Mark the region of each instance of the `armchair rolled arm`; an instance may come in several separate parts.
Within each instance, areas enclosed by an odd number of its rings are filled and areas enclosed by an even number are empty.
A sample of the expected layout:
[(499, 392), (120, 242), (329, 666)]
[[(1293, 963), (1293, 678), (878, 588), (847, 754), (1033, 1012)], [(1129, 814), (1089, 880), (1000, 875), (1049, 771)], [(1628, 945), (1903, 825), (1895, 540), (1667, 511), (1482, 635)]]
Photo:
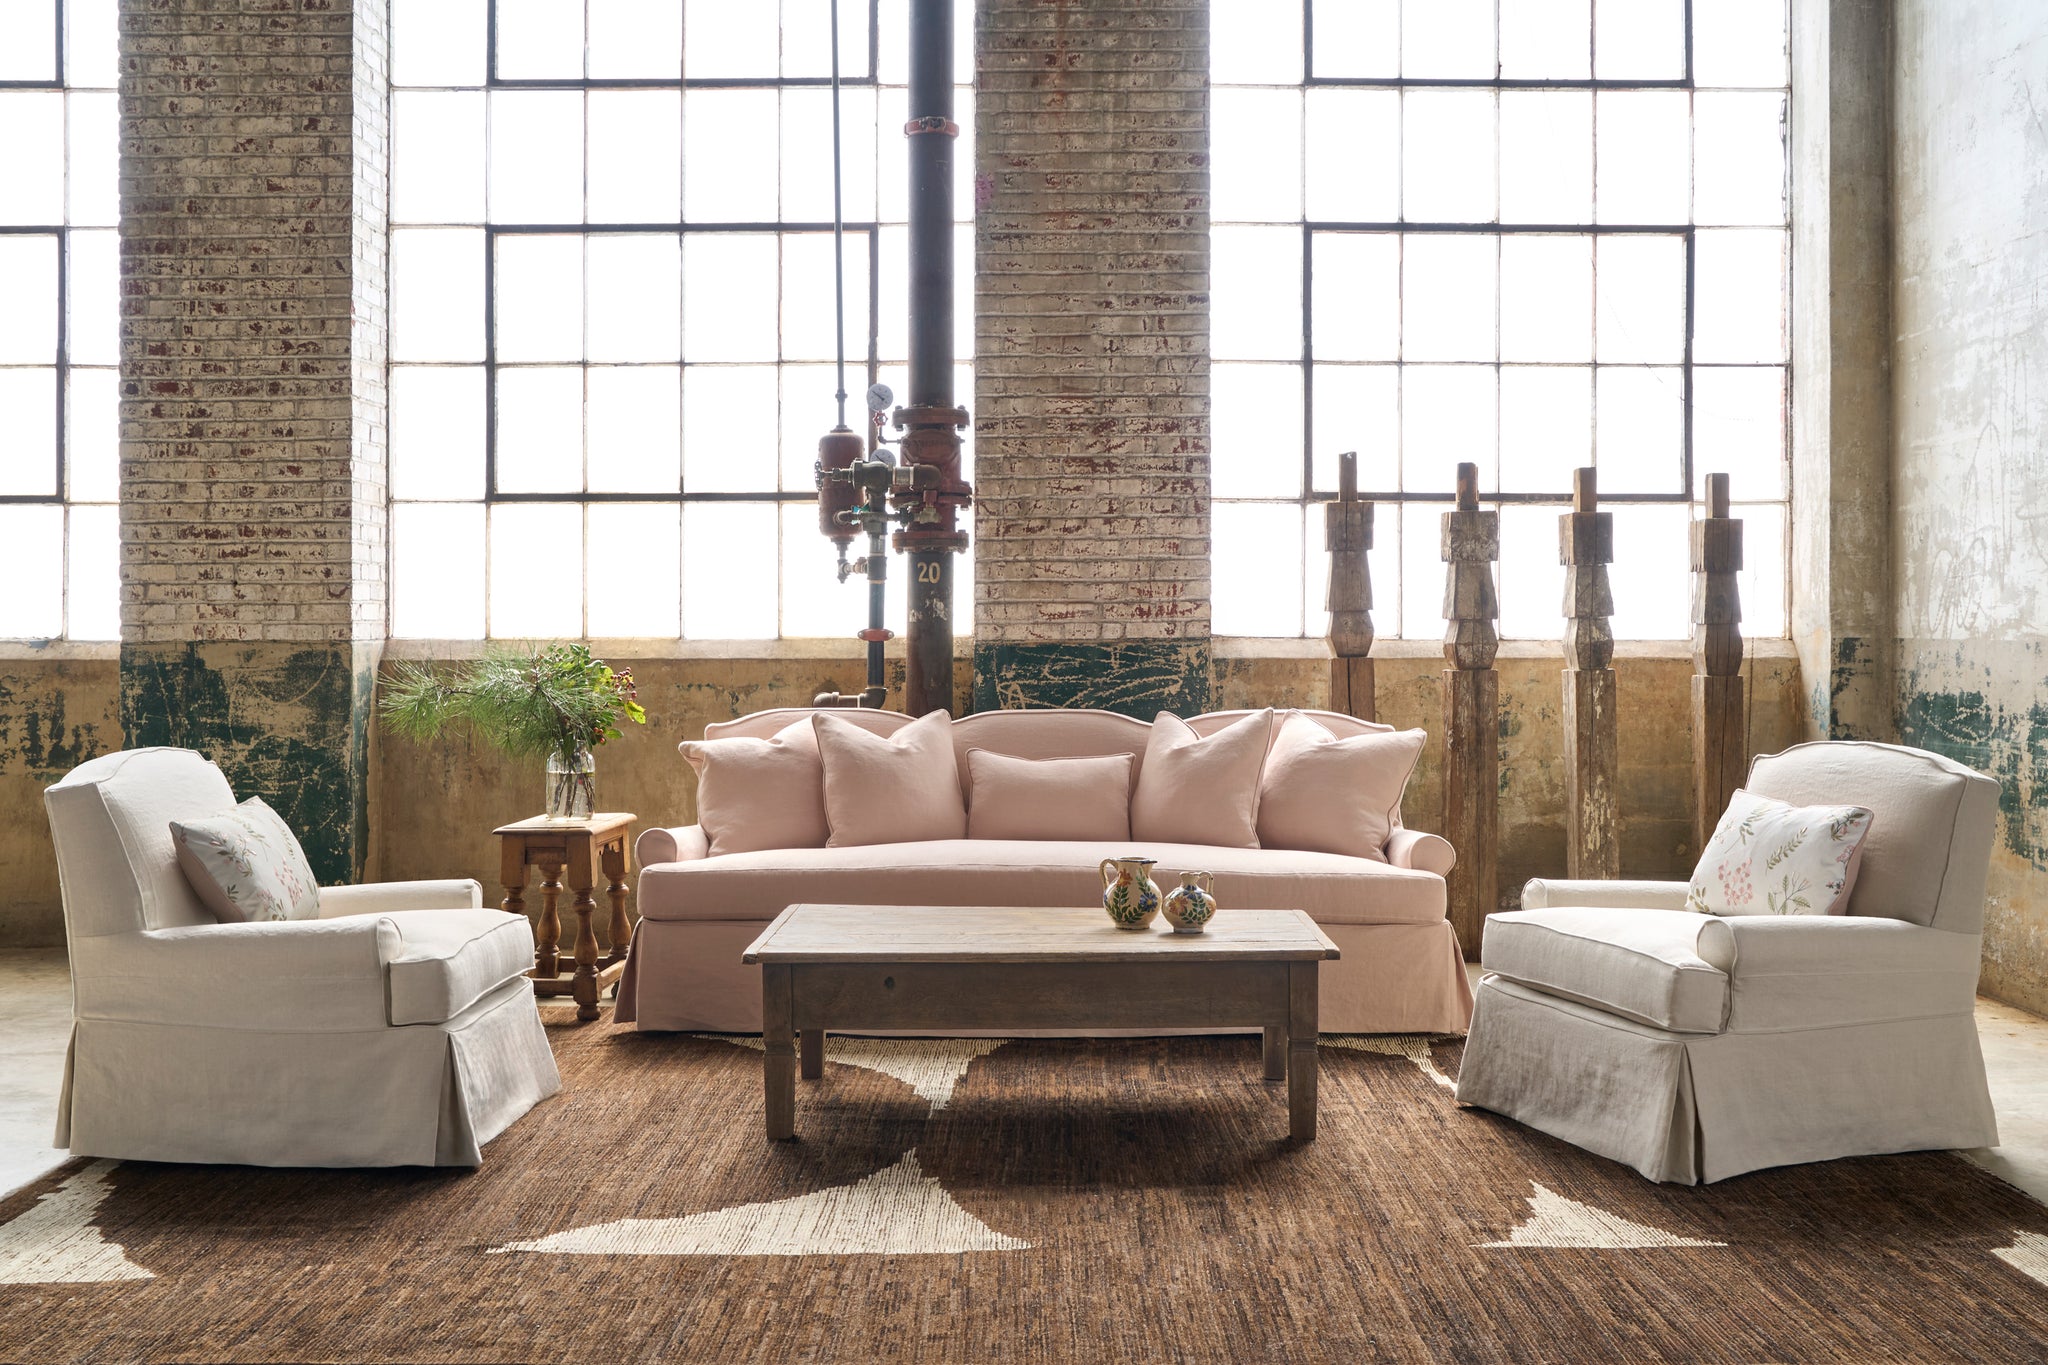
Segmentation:
[(643, 868), (659, 863), (701, 860), (709, 856), (709, 839), (699, 824), (674, 828), (650, 828), (639, 835), (635, 843), (635, 855), (638, 866)]
[(1385, 855), (1392, 866), (1428, 871), (1446, 877), (1456, 865), (1457, 857), (1454, 847), (1442, 836), (1397, 826), (1392, 832), (1385, 847)]
[(1709, 917), (1699, 939), (1699, 953), (1730, 976), (1730, 1032), (1767, 1032), (1972, 1013), (1981, 954), (1981, 938), (1878, 917), (1757, 915)]
[(441, 879), (325, 887), (318, 888), (319, 918), (325, 920), (346, 916), (446, 909), (474, 909), (483, 907), (482, 887), (472, 879)]
[(385, 968), (404, 942), (397, 926), (388, 915), (362, 915), (336, 919), (195, 925), (97, 938), (73, 960), (78, 1015), (87, 1018), (294, 1033), (370, 1030), (386, 1026)]
[(1689, 886), (1684, 882), (1644, 880), (1580, 880), (1532, 878), (1524, 885), (1521, 904), (1522, 909), (1543, 909), (1560, 907), (1627, 908), (1682, 910), (1686, 908)]

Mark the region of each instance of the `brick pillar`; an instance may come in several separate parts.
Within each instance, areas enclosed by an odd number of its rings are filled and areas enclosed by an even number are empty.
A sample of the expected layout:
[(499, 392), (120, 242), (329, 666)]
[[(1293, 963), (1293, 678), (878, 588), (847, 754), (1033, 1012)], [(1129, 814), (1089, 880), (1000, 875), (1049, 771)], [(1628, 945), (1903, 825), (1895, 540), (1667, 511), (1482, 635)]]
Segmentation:
[(385, 6), (372, 0), (279, 5), (275, 0), (121, 0), (122, 578), (121, 712), (128, 743), (192, 746), (219, 761), (241, 795), (262, 795), (294, 826), (323, 882), (360, 876), (367, 847), (367, 747), (374, 675), (385, 627), (384, 319), (387, 183)]
[(1164, 708), (1188, 715), (1209, 705), (1207, 0), (985, 0), (977, 6), (976, 524), (975, 707), (1096, 706), (1146, 717)]

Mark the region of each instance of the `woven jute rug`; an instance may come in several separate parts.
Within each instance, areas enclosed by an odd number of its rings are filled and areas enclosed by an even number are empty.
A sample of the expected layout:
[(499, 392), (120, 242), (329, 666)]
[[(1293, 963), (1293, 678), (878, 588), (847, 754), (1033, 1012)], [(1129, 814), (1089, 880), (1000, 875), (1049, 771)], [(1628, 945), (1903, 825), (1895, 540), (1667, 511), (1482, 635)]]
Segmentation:
[(1288, 1146), (1283, 1087), (1264, 1083), (1253, 1038), (1090, 1041), (833, 1040), (823, 1080), (799, 1083), (797, 1142), (763, 1140), (757, 1043), (553, 1024), (566, 1087), (489, 1146), (480, 1171), (296, 1171), (76, 1161), (0, 1204), (0, 1358), (12, 1361), (909, 1361), (2024, 1361), (2048, 1357), (2048, 1209), (1947, 1153), (1853, 1160), (1757, 1174), (1701, 1189), (1668, 1188), (1452, 1100), (1459, 1044), (1418, 1039), (1325, 1039), (1318, 1141)]

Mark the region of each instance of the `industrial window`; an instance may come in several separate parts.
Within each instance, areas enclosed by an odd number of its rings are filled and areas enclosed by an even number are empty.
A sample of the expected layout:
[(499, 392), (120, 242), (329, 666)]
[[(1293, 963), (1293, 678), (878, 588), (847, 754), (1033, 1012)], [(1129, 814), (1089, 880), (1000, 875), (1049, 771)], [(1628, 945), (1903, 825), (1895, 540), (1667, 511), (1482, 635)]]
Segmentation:
[(115, 0), (18, 0), (0, 7), (0, 583), (0, 639), (119, 639), (117, 248), (118, 190)]
[[(829, 0), (393, 0), (390, 402), (393, 634), (404, 637), (622, 636), (715, 639), (850, 635), (866, 623), (862, 585), (836, 582), (832, 546), (817, 533), (812, 469), (818, 438), (835, 423)], [(907, 0), (840, 0), (849, 424), (860, 430), (871, 373), (903, 396), (907, 343)], [(971, 356), (971, 289), (958, 289), (960, 355)], [(956, 72), (971, 72), (969, 12), (963, 0)], [(954, 95), (964, 144), (972, 124), (971, 91)], [(962, 270), (971, 268), (972, 232), (961, 226), (955, 244)], [(965, 183), (955, 191), (963, 215), (974, 202)], [(961, 365), (956, 387), (971, 393), (971, 366)], [(973, 159), (963, 144), (957, 162), (964, 183)]]
[(1788, 480), (1787, 0), (1215, 0), (1212, 40), (1212, 347), (1215, 630), (1226, 635), (1320, 635), (1326, 628), (1322, 518), (1313, 505), (1334, 495), (1339, 452), (1359, 452), (1361, 489), (1381, 503), (1371, 561), (1380, 635), (1432, 639), (1443, 632), (1438, 522), (1460, 461), (1477, 463), (1484, 501), (1501, 509), (1500, 625), (1504, 637), (1557, 638), (1562, 630), (1556, 520), (1575, 466), (1597, 466), (1603, 506), (1616, 514), (1615, 633), (1623, 638), (1670, 639), (1690, 633), (1686, 521), (1698, 512), (1707, 472), (1727, 471), (1745, 528), (1744, 626), (1753, 636), (1785, 633)]

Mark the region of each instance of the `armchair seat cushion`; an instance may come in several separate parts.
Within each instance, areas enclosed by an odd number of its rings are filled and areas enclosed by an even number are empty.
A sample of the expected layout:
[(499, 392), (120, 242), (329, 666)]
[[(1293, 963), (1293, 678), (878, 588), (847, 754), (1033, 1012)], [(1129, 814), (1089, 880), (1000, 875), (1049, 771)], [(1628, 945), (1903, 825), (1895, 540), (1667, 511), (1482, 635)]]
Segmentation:
[(384, 918), (384, 926), (395, 928), (401, 941), (388, 953), (389, 1021), (392, 1025), (445, 1023), (500, 985), (533, 967), (534, 940), (526, 919), (488, 908), (408, 912)]
[(1717, 1034), (1724, 1030), (1729, 1002), (1729, 960), (1719, 934), (1702, 941), (1702, 931), (1721, 922), (1690, 911), (1636, 908), (1566, 907), (1490, 915), (1483, 930), (1483, 969), (1537, 991), (1582, 1003), (1634, 1021), (1675, 1032)]

